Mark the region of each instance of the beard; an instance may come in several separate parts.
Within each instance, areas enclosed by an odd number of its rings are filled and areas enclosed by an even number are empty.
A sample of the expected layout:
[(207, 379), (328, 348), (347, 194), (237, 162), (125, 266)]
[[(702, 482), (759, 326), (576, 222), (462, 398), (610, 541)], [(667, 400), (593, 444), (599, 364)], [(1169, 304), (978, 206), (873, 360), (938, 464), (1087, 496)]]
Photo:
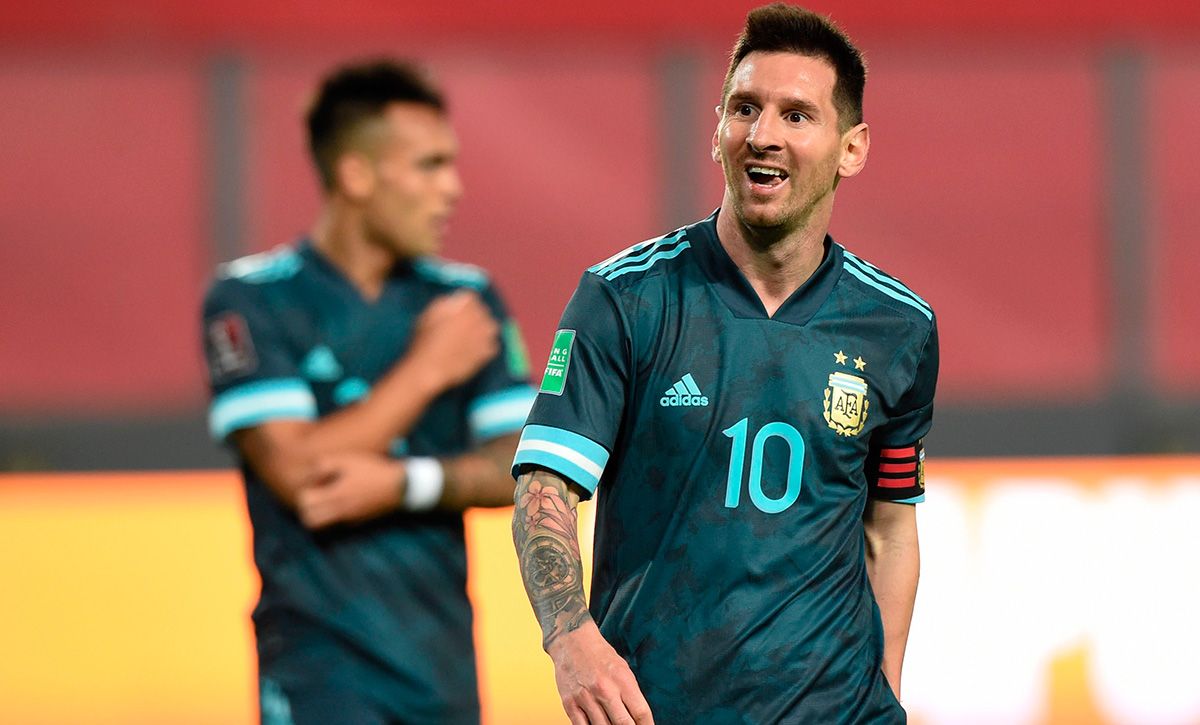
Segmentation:
[(733, 212), (743, 226), (772, 235), (785, 235), (806, 225), (817, 210), (830, 204), (839, 179), (838, 172), (840, 154), (834, 153), (795, 169), (782, 183), (789, 187), (781, 194), (772, 194), (770, 199), (759, 197), (747, 184), (746, 163), (755, 161), (772, 162), (785, 168), (791, 165), (778, 163), (777, 158), (745, 156), (732, 163), (722, 152), (720, 160), (726, 182), (726, 194), (733, 203)]

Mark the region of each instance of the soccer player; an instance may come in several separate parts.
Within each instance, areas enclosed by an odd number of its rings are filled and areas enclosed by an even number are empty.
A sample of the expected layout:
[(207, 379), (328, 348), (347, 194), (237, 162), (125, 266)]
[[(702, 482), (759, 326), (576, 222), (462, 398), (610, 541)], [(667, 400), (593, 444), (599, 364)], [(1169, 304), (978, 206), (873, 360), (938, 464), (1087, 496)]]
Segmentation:
[[(793, 6), (776, 4), (752, 10), (734, 47), (721, 98), (712, 153), (726, 176), (722, 205), (711, 217), (620, 253), (586, 270), (567, 308), (513, 465), (518, 477), (513, 531), (524, 580), (555, 668), (559, 693), (571, 723), (895, 723), (907, 720), (899, 699), (901, 667), (919, 575), (915, 504), (923, 499), (922, 440), (930, 426), (938, 357), (935, 317), (927, 304), (902, 283), (839, 245), (827, 234), (838, 184), (863, 169), (870, 141), (862, 115), (864, 61), (845, 35), (823, 17)], [(576, 527), (576, 504), (598, 495), (590, 608), (585, 602)]]
[(482, 270), (433, 258), (462, 187), (455, 167), (457, 146), (439, 91), (412, 65), (383, 61), (341, 68), (324, 81), (307, 116), (310, 146), (324, 190), (323, 211), (306, 239), (221, 266), (204, 304), (204, 336), (213, 396), (209, 424), (215, 439), (233, 442), (243, 471), (262, 591), (255, 613), (263, 723), (478, 723), (479, 712), (462, 513), (467, 506), (508, 506), (514, 491), (508, 467), (533, 396), (519, 334)]

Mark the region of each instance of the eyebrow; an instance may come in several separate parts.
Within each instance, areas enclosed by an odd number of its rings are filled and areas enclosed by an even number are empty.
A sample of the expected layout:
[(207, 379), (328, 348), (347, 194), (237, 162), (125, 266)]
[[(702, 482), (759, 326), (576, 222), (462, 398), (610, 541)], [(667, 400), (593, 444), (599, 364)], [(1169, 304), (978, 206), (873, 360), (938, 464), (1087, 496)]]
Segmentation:
[[(820, 108), (814, 103), (807, 99), (793, 96), (785, 98), (781, 101), (781, 105), (786, 108), (798, 110), (816, 118), (820, 113)], [(742, 92), (735, 92), (730, 94), (726, 102), (726, 106), (746, 102), (758, 105), (758, 99), (756, 96)]]

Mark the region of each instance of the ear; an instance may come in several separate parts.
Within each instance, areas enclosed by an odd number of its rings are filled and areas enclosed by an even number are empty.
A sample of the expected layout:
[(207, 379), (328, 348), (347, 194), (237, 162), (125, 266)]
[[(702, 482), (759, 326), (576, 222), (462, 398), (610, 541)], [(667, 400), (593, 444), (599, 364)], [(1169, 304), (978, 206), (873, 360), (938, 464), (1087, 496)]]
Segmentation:
[(842, 135), (842, 157), (838, 169), (838, 177), (847, 178), (857, 175), (865, 165), (870, 147), (870, 137), (869, 128), (866, 123), (860, 123)]
[(343, 195), (352, 200), (363, 200), (373, 192), (376, 181), (374, 166), (369, 158), (361, 152), (349, 151), (341, 155), (336, 162), (335, 171), (337, 188)]
[(717, 164), (721, 163), (720, 158), (719, 143), (721, 126), (720, 122), (723, 117), (722, 107), (718, 105), (714, 109), (718, 119), (718, 123), (712, 138), (711, 153), (712, 160)]

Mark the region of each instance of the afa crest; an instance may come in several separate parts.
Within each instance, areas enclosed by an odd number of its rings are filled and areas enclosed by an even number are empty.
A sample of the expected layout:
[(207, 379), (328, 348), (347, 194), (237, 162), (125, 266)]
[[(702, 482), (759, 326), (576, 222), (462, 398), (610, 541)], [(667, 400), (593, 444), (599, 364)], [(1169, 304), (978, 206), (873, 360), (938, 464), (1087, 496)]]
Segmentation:
[(856, 436), (863, 430), (868, 414), (869, 402), (867, 397), (868, 389), (867, 381), (863, 378), (839, 372), (829, 374), (829, 384), (824, 395), (824, 417), (829, 427), (842, 436)]

